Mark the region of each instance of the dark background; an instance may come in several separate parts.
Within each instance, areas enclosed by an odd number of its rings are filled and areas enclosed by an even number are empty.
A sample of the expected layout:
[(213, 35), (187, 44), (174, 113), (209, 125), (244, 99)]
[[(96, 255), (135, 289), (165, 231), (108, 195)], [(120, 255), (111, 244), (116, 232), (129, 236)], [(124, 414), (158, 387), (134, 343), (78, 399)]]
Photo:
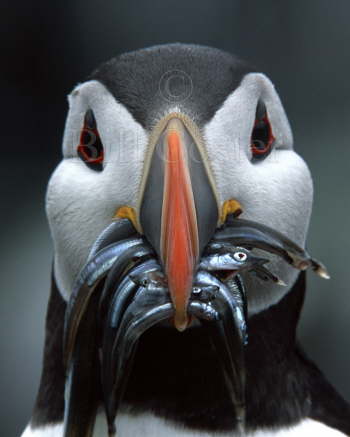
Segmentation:
[(1, 245), (3, 254), (1, 258), (0, 319), (1, 437), (18, 437), (30, 416), (40, 374), (46, 304), (48, 295), (52, 248), (44, 211), (44, 193), (49, 176), (60, 158), (60, 147), (67, 107), (66, 94), (101, 62), (121, 52), (154, 44), (178, 41), (212, 45), (235, 53), (255, 64), (273, 80), (285, 106), (294, 132), (296, 149), (305, 158), (313, 173), (315, 185), (315, 202), (308, 243), (310, 251), (327, 264), (332, 275), (332, 281), (323, 281), (310, 274), (307, 299), (300, 328), (300, 338), (307, 351), (343, 395), (350, 401), (350, 381), (348, 376), (350, 365), (349, 335), (350, 296), (348, 283), (350, 238), (348, 233), (350, 152), (349, 135), (350, 91), (349, 82), (350, 2), (346, 0), (287, 0), (282, 2), (271, 0), (234, 1), (202, 0), (103, 1), (81, 0), (57, 3), (39, 0), (33, 2), (1, 2), (1, 101)]

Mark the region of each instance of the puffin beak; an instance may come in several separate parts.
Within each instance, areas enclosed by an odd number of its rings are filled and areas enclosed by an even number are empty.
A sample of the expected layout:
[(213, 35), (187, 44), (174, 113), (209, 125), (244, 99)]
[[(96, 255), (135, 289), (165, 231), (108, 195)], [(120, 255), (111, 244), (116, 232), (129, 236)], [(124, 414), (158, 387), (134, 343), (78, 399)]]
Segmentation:
[(143, 233), (156, 251), (161, 262), (166, 276), (171, 297), (175, 310), (175, 327), (182, 332), (189, 324), (187, 309), (198, 261), (202, 251), (214, 234), (219, 218), (218, 205), (212, 180), (199, 133), (192, 122), (185, 117), (173, 115), (164, 120), (163, 124), (150, 147), (150, 152), (145, 168), (139, 212), (139, 224)]

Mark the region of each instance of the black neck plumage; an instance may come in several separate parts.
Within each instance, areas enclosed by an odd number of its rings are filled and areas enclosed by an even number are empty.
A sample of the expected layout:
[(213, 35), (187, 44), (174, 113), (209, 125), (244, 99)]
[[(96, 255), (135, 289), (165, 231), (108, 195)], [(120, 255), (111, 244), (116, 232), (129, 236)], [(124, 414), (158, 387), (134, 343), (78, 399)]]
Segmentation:
[[(306, 417), (319, 421), (350, 435), (350, 407), (326, 380), (314, 364), (307, 359), (296, 341), (296, 329), (304, 299), (305, 287), (305, 274), (301, 273), (292, 290), (276, 305), (250, 318), (248, 322), (249, 342), (246, 348), (247, 400), (247, 429), (276, 428), (293, 425)], [(131, 414), (151, 411), (159, 416), (198, 430), (232, 431), (236, 425), (232, 406), (226, 390), (225, 383), (218, 360), (201, 328), (192, 328), (182, 333), (170, 328), (158, 327), (150, 330), (142, 337), (135, 360), (135, 365), (126, 391), (124, 408)], [(64, 314), (66, 305), (53, 282), (47, 317), (44, 365), (38, 396), (32, 419), (32, 426), (61, 422), (63, 418), (64, 402), (64, 373), (62, 361), (62, 341)]]

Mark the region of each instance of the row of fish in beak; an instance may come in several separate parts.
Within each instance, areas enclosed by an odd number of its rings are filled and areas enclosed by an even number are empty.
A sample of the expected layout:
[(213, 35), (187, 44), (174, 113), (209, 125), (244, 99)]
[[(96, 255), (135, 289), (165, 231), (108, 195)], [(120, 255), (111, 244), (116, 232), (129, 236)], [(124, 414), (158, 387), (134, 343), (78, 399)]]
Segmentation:
[[(115, 435), (115, 419), (126, 389), (139, 339), (146, 330), (175, 316), (163, 269), (153, 249), (142, 236), (137, 233), (129, 220), (120, 218), (105, 229), (92, 247), (88, 260), (78, 277), (66, 311), (64, 347), (64, 362), (67, 376), (64, 437), (92, 437), (96, 414), (102, 402), (107, 419), (109, 436)], [(244, 433), (245, 421), (245, 381), (244, 348), (248, 341), (247, 328), (247, 302), (244, 284), (240, 272), (245, 271), (250, 272), (262, 280), (285, 284), (265, 266), (269, 260), (255, 255), (251, 250), (255, 248), (277, 255), (299, 270), (310, 268), (325, 279), (329, 276), (323, 265), (309, 256), (307, 252), (279, 233), (263, 225), (250, 221), (229, 216), (224, 226), (217, 231), (205, 250), (198, 266), (188, 307), (190, 317), (199, 321), (209, 337), (221, 363), (232, 405), (232, 414), (236, 419), (238, 432)]]

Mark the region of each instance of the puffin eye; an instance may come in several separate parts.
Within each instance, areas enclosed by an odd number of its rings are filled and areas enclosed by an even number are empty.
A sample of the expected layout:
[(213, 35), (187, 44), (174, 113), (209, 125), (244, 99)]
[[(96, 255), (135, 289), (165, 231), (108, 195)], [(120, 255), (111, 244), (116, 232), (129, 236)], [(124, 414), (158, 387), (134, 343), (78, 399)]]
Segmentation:
[(239, 262), (243, 262), (246, 261), (247, 257), (247, 254), (243, 252), (239, 251), (233, 254), (234, 259)]
[(273, 135), (271, 125), (267, 115), (266, 106), (259, 100), (256, 111), (256, 116), (254, 125), (251, 137), (251, 146), (253, 161), (261, 160), (267, 157), (271, 151), (275, 138)]
[(80, 141), (77, 150), (78, 155), (81, 159), (87, 166), (93, 170), (98, 171), (103, 171), (104, 150), (103, 146), (97, 127), (96, 121), (92, 110), (90, 108), (86, 113), (84, 117), (84, 124), (80, 136)]

